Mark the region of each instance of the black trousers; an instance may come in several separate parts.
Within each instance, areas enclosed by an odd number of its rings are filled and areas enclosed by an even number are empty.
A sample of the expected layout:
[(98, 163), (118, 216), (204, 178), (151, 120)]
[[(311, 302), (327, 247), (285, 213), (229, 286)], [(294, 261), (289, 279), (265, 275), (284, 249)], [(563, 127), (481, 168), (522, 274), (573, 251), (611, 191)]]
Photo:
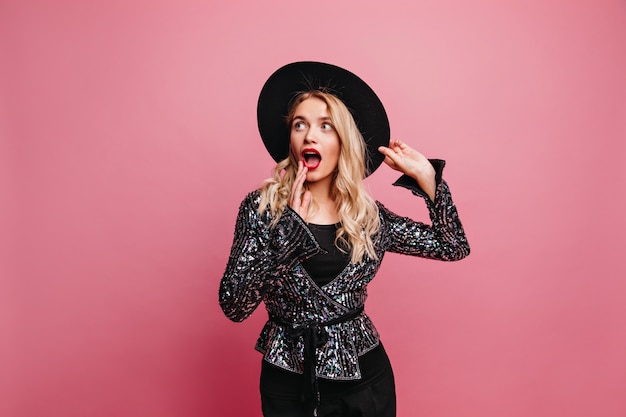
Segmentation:
[[(320, 397), (320, 404), (317, 411), (317, 417), (396, 417), (396, 407), (395, 384), (392, 369), (384, 349), (381, 345), (359, 358), (362, 374), (362, 379), (353, 381), (334, 381), (318, 378)], [(303, 376), (276, 367), (264, 361), (262, 365), (260, 389), (261, 394), (263, 417), (313, 417), (307, 414), (306, 408), (301, 399), (301, 390), (303, 386)]]

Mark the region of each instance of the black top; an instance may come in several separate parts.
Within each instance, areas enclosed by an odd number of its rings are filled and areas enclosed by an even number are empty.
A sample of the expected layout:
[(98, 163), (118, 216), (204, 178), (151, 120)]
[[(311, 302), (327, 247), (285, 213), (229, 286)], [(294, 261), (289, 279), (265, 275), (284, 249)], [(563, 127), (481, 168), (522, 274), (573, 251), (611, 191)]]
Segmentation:
[(343, 271), (350, 261), (350, 255), (349, 251), (343, 252), (336, 247), (335, 242), (336, 231), (340, 224), (325, 225), (308, 224), (310, 230), (311, 230), (320, 246), (326, 252), (315, 255), (301, 263), (309, 275), (319, 287), (329, 283)]

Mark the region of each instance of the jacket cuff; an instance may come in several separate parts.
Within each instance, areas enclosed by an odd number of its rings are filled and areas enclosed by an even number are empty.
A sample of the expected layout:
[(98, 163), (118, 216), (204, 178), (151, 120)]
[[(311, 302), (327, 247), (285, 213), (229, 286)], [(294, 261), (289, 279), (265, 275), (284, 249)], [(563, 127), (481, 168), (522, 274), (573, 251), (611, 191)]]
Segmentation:
[[(407, 189), (411, 191), (415, 194), (423, 197), (428, 200), (430, 200), (428, 195), (419, 185), (417, 181), (413, 178), (405, 174), (393, 183), (394, 186), (399, 186)], [(437, 159), (429, 159), (429, 161), (435, 170), (435, 181), (436, 183), (435, 188), (437, 191), (442, 180), (442, 173), (446, 163), (445, 160)]]

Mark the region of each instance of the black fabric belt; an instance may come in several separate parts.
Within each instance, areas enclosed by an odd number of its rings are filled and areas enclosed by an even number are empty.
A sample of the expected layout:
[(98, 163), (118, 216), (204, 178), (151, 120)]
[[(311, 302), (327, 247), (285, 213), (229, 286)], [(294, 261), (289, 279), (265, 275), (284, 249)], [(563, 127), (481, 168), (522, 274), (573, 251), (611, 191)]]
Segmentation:
[(302, 337), (304, 342), (304, 376), (302, 395), (302, 399), (306, 406), (310, 416), (316, 416), (320, 398), (316, 374), (317, 362), (316, 348), (322, 347), (328, 340), (328, 335), (323, 327), (342, 323), (355, 318), (364, 311), (364, 306), (359, 307), (331, 320), (324, 322), (315, 322), (298, 324), (288, 323), (279, 318), (274, 317), (270, 317), (270, 321), (286, 328), (286, 334), (295, 339)]

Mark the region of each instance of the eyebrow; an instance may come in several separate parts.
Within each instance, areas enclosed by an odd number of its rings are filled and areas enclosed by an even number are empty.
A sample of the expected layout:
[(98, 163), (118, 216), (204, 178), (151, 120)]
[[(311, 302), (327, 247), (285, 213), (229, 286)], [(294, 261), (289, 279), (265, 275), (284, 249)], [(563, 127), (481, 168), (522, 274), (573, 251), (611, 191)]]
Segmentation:
[[(293, 117), (293, 121), (300, 119), (306, 121), (307, 119), (303, 116), (299, 115), (297, 115)], [(327, 116), (326, 117), (322, 117), (317, 119), (319, 121), (331, 121), (331, 118)]]

